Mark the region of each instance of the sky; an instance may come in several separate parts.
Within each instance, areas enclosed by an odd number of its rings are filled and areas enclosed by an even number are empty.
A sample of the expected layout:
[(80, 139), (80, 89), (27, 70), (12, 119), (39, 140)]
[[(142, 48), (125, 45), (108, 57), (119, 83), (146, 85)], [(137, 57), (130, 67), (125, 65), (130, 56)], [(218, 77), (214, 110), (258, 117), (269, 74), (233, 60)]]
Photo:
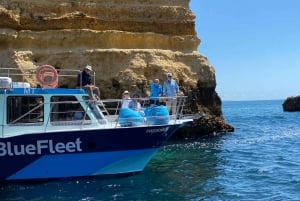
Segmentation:
[(207, 57), (210, 63), (215, 69), (217, 85), (216, 91), (223, 100), (261, 100), (286, 99), (287, 97), (300, 95), (300, 0), (194, 0), (190, 0), (190, 7), (196, 16), (196, 29), (197, 35), (201, 42), (198, 48), (198, 52)]

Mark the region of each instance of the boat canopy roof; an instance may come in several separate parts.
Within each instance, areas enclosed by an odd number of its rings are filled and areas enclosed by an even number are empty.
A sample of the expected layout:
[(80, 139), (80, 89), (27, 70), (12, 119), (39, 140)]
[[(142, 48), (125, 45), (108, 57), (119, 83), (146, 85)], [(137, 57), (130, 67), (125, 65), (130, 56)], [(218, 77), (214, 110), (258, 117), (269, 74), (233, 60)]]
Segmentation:
[(45, 94), (70, 94), (74, 95), (79, 94), (86, 94), (85, 90), (84, 89), (58, 88), (34, 88), (28, 87), (30, 88), (13, 88), (6, 90), (0, 90), (0, 94), (19, 94), (23, 95), (34, 94), (40, 94), (38, 95)]
[[(46, 94), (70, 94), (74, 95), (79, 94), (87, 94), (83, 87), (75, 88), (58, 88), (58, 77), (68, 77), (76, 80), (79, 74), (80, 70), (59, 69), (59, 73), (55, 68), (49, 65), (43, 65), (36, 68), (22, 68), (22, 70), (19, 68), (0, 68), (0, 94), (12, 94), (14, 95), (18, 94), (22, 95), (35, 94), (41, 95)], [(29, 77), (35, 79), (40, 87), (32, 87), (28, 82), (24, 82), (24, 77)], [(96, 75), (94, 73), (93, 77)]]

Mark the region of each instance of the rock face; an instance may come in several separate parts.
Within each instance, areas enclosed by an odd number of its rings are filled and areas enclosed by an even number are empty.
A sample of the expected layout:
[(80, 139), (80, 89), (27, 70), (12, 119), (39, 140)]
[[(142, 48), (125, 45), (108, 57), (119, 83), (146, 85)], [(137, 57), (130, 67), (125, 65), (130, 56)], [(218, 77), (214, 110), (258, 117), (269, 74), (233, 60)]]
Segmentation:
[(289, 112), (300, 111), (300, 96), (295, 96), (297, 97), (289, 97), (284, 101), (283, 106), (283, 111)]
[[(208, 118), (221, 118), (223, 126), (220, 130), (218, 126), (212, 131), (217, 132), (230, 131), (234, 129), (225, 129), (227, 125), (222, 116), (221, 101), (215, 90), (216, 82), (214, 69), (205, 57), (197, 52), (197, 48), (200, 43), (195, 31), (195, 17), (189, 8), (189, 0), (62, 0), (1, 0), (0, 5), (0, 67), (17, 67), (21, 69), (25, 67), (37, 67), (44, 64), (49, 64), (58, 69), (81, 69), (88, 64), (92, 66), (96, 74), (96, 85), (101, 89), (101, 98), (120, 98), (123, 90), (138, 91), (145, 96), (149, 94), (149, 81), (158, 78), (163, 82), (167, 72), (171, 72), (178, 81), (182, 92), (190, 97), (186, 109), (196, 113), (200, 112), (205, 113)], [(73, 87), (77, 84), (72, 77), (59, 80), (59, 86)], [(32, 84), (37, 84), (29, 78), (24, 78)]]

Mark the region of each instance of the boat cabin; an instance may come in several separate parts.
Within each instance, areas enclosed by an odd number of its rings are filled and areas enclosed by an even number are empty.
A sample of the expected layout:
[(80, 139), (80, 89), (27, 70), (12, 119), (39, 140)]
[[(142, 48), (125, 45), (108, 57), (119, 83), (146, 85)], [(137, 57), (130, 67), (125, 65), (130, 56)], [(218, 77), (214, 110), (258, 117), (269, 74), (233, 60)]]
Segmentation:
[(0, 114), (0, 137), (6, 137), (13, 136), (24, 133), (36, 133), (54, 130), (63, 130), (71, 128), (76, 129), (81, 129), (84, 127), (97, 127), (106, 123), (103, 114), (97, 106), (95, 102), (91, 100), (91, 99), (84, 89), (54, 88), (32, 88), (28, 82), (15, 82), (9, 77), (0, 77), (0, 104), (2, 116)]

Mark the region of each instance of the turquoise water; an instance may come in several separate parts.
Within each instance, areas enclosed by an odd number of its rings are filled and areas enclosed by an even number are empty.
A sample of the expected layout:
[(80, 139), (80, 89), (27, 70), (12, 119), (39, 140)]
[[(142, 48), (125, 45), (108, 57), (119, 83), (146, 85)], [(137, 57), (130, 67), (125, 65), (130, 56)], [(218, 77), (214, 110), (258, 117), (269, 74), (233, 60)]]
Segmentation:
[(17, 201), (28, 200), (32, 201), (49, 200), (70, 201), (133, 200), (140, 201), (155, 200), (159, 201), (176, 200), (180, 201), (219, 200), (300, 200), (300, 112), (286, 113), (282, 111), (282, 100), (278, 101), (255, 101), (223, 102), (223, 111), (225, 120), (235, 127), (235, 132), (222, 136), (182, 142), (170, 142), (159, 152), (142, 173), (128, 177), (111, 179), (89, 179), (47, 182), (48, 183), (25, 184), (21, 185), (17, 184), (1, 185), (0, 190), (0, 200), (10, 200)]

